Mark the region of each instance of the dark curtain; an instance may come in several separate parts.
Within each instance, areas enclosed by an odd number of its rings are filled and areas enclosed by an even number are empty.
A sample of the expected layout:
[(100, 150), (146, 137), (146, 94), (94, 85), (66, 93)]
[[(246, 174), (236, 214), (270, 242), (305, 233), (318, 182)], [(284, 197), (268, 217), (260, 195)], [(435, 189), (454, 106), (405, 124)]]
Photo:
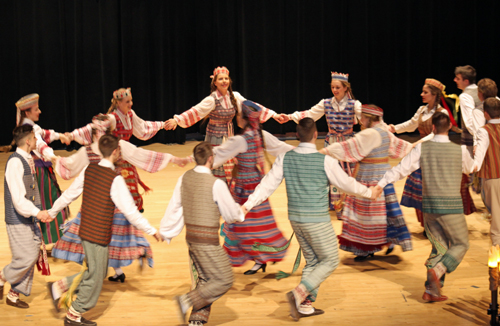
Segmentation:
[[(107, 111), (113, 91), (120, 87), (131, 87), (134, 99), (134, 110), (144, 120), (165, 120), (188, 109), (209, 95), (209, 77), (216, 66), (228, 66), (233, 83), (233, 90), (280, 113), (308, 109), (322, 99), (332, 96), (329, 86), (331, 70), (349, 73), (355, 96), (363, 103), (374, 103), (385, 109), (385, 122), (396, 123), (409, 119), (421, 104), (420, 93), (425, 77), (435, 78), (447, 85), (446, 93), (460, 93), (453, 82), (455, 66), (470, 64), (478, 70), (478, 79), (486, 77), (499, 81), (499, 64), (496, 45), (500, 24), (497, 14), (500, 6), (499, 1), (301, 1), (297, 0), (249, 1), (203, 1), (199, 0), (167, 1), (156, 0), (138, 1), (2, 0), (0, 13), (2, 49), (0, 53), (1, 95), (4, 115), (1, 121), (1, 144), (9, 144), (15, 121), (15, 102), (24, 95), (35, 92), (40, 94), (41, 117), (39, 123), (44, 128), (65, 132), (84, 125), (97, 113)], [(183, 143), (186, 134), (200, 131), (199, 123), (190, 128), (159, 132), (150, 142)], [(274, 134), (295, 131), (294, 122), (281, 125), (271, 119), (263, 127)], [(320, 130), (327, 130), (324, 118), (319, 122)]]

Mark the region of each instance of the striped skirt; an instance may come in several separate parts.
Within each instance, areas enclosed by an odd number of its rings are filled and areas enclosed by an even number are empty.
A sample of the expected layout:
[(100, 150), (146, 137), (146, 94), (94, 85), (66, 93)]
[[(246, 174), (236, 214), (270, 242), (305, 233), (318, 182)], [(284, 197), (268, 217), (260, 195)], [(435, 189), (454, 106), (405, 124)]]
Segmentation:
[(116, 164), (121, 174), (125, 180), (126, 184), (128, 188), (131, 193), (138, 210), (143, 210), (143, 200), (142, 196), (139, 192), (139, 188), (138, 185), (140, 184), (146, 192), (150, 190), (140, 179), (139, 175), (135, 166), (131, 165), (128, 161), (120, 160)]
[(403, 193), (401, 201), (401, 206), (411, 207), (415, 208), (421, 211), (422, 209), (422, 180), (421, 169), (419, 168), (408, 176), (405, 184)]
[[(56, 177), (53, 171), (52, 167), (40, 166), (36, 165), (35, 167), (37, 180), (40, 192), (41, 200), (41, 209), (46, 210), (50, 209), (55, 201), (60, 197), (61, 193)], [(49, 244), (57, 242), (62, 236), (62, 231), (60, 228), (65, 222), (69, 214), (69, 209), (67, 208), (60, 212), (52, 222), (48, 223), (40, 222), (40, 226), (44, 243)]]
[[(230, 262), (234, 266), (241, 266), (248, 260), (252, 260), (259, 263), (275, 262), (280, 261), (284, 258), (287, 250), (276, 252), (259, 252), (252, 250), (252, 246), (257, 242), (264, 245), (275, 247), (281, 247), (285, 245), (287, 241), (277, 226), (268, 199), (259, 205), (254, 207), (246, 216), (244, 222), (230, 224), (224, 223), (224, 231), (226, 238), (224, 244), (224, 248), (228, 254)], [(235, 201), (241, 205), (245, 203), (248, 197), (254, 190), (260, 180), (255, 180), (254, 182), (243, 184), (238, 182), (232, 190)]]
[[(131, 225), (122, 213), (115, 211), (112, 227), (111, 241), (109, 245), (109, 267), (117, 268), (130, 265), (134, 260), (143, 257), (147, 259), (149, 267), (153, 267), (153, 259), (151, 247), (141, 231)], [(84, 257), (84, 252), (79, 235), (79, 231), (81, 218), (81, 213), (78, 213), (77, 217), (68, 222), (63, 237), (55, 245), (52, 250), (52, 256), (56, 258), (72, 261), (82, 264)]]

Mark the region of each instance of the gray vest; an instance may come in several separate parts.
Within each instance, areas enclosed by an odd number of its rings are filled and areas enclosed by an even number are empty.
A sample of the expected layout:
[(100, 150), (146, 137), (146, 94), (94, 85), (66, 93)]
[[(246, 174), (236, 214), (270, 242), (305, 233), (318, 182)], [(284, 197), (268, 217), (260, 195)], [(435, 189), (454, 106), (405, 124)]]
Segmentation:
[(194, 170), (188, 170), (183, 177), (181, 187), (181, 202), (183, 209), (184, 220), (186, 227), (186, 240), (190, 243), (199, 243), (219, 245), (219, 226), (220, 214), (218, 206), (213, 200), (213, 186), (217, 178), (211, 174), (194, 172)]
[[(28, 163), (22, 156), (15, 152), (8, 158), (6, 166), (10, 160), (15, 157), (20, 159), (23, 165), (24, 171), (23, 180), (26, 191), (25, 198), (33, 203), (37, 208), (41, 209), (41, 204), (40, 195), (36, 178), (31, 172), (30, 167)], [(13, 205), (10, 191), (5, 178), (4, 179), (4, 192), (5, 214), (5, 220), (6, 224), (32, 224), (36, 222), (36, 217), (27, 218), (19, 214), (15, 209)]]

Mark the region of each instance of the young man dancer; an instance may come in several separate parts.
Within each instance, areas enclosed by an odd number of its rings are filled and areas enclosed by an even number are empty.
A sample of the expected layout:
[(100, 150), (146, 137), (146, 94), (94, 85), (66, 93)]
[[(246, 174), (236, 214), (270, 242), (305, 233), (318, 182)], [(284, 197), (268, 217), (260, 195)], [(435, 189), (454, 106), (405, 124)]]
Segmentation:
[(47, 222), (51, 220), (46, 211), (40, 211), (41, 204), (39, 192), (35, 175), (34, 163), (30, 152), (36, 148), (36, 140), (32, 126), (24, 125), (15, 128), (13, 132), (14, 140), (17, 146), (16, 152), (11, 155), (7, 162), (5, 171), (4, 188), (5, 220), (12, 257), (12, 262), (0, 271), (0, 300), (2, 300), (5, 281), (10, 283), (11, 287), (6, 299), (7, 305), (19, 308), (29, 308), (28, 304), (19, 298), (20, 293), (26, 296), (30, 295), (33, 281), (34, 269), (40, 256), (41, 232), (38, 225), (38, 221)]
[(183, 295), (176, 297), (179, 308), (181, 320), (184, 324), (187, 310), (193, 307), (189, 320), (189, 326), (202, 325), (208, 321), (211, 304), (218, 299), (230, 289), (234, 281), (232, 269), (227, 254), (219, 244), (219, 220), (221, 215), (226, 223), (240, 222), (244, 221), (244, 215), (240, 207), (233, 199), (225, 182), (213, 176), (211, 171), (214, 159), (211, 145), (206, 142), (202, 142), (194, 148), (194, 158), (197, 164), (195, 168), (185, 173), (179, 178), (164, 216), (161, 222), (160, 233), (163, 238), (170, 243), (171, 239), (179, 234), (186, 224), (186, 239), (189, 249), (189, 254), (198, 274), (198, 281), (195, 289)]
[[(53, 217), (82, 194), (81, 222), (79, 235), (82, 240), (82, 244), (88, 269), (84, 271), (81, 281), (77, 287), (78, 295), (76, 300), (72, 302), (64, 321), (64, 326), (97, 325), (97, 323), (85, 319), (82, 315), (96, 305), (108, 267), (108, 247), (111, 237), (111, 228), (115, 206), (123, 213), (129, 222), (139, 229), (154, 237), (160, 242), (159, 234), (139, 212), (122, 176), (115, 173), (114, 164), (120, 155), (117, 136), (105, 135), (99, 139), (99, 149), (104, 158), (97, 164), (89, 164), (54, 204), (48, 213)], [(49, 285), (49, 290), (57, 311), (58, 309), (58, 302), (63, 292), (67, 291), (79, 273)]]
[(381, 194), (383, 188), (376, 188), (370, 189), (346, 174), (334, 158), (319, 153), (316, 147), (317, 132), (314, 120), (310, 118), (304, 118), (297, 124), (297, 133), (300, 143), (297, 148), (277, 157), (270, 172), (264, 177), (259, 185), (243, 206), (244, 210), (249, 211), (269, 197), (285, 178), (288, 201), (288, 213), (291, 224), (306, 260), (306, 264), (303, 270), (300, 284), (293, 290), (286, 294), (292, 318), (297, 321), (302, 317), (314, 316), (325, 312), (314, 308), (312, 304), (316, 299), (320, 284), (336, 269), (339, 263), (337, 237), (331, 223), (329, 212), (329, 185), (336, 186), (346, 193), (374, 199)]
[(423, 295), (423, 299), (430, 302), (447, 300), (447, 297), (441, 294), (441, 288), (445, 273), (451, 273), (458, 267), (469, 247), (468, 232), (460, 190), (462, 173), (471, 173), (472, 163), (467, 149), (449, 141), (448, 132), (452, 125), (449, 116), (441, 112), (437, 112), (432, 117), (433, 132), (435, 136), (431, 140), (418, 144), (397, 166), (386, 172), (383, 178), (379, 181), (378, 186), (384, 187), (403, 178), (419, 168), (422, 170), (423, 194), (422, 206), (424, 215), (424, 225), (426, 234), (432, 245), (432, 251), (426, 262), (427, 270), (427, 280), (425, 284), (426, 289)]

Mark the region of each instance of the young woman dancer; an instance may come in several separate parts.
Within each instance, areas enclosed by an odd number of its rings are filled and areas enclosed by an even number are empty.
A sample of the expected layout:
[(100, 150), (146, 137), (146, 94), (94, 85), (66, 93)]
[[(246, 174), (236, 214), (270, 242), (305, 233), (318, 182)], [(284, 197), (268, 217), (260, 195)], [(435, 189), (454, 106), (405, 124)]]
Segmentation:
[[(342, 232), (339, 236), (339, 243), (342, 250), (353, 252), (356, 256), (355, 261), (364, 260), (376, 252), (381, 250), (383, 246), (389, 246), (387, 254), (391, 252), (394, 245), (400, 245), (404, 251), (412, 250), (411, 238), (397, 200), (393, 184), (389, 184), (385, 187), (381, 197), (374, 201), (359, 197), (347, 196), (346, 202), (342, 217), (343, 223)], [(366, 186), (376, 186), (386, 171), (390, 169), (389, 158), (403, 158), (412, 148), (411, 143), (399, 139), (386, 129), (385, 124), (381, 122), (383, 115), (383, 110), (373, 105), (362, 105), (361, 122), (366, 128), (347, 141), (332, 144), (320, 151), (344, 162), (360, 162), (353, 175), (357, 181)]]
[[(333, 143), (345, 141), (353, 137), (353, 126), (361, 119), (361, 102), (355, 99), (352, 90), (351, 85), (348, 81), (349, 74), (345, 74), (336, 72), (332, 72), (330, 85), (333, 96), (332, 98), (323, 99), (317, 104), (310, 109), (305, 111), (297, 111), (292, 114), (286, 115), (282, 115), (282, 121), (285, 122), (292, 120), (297, 123), (305, 117), (310, 117), (316, 121), (325, 115), (328, 125), (329, 131), (325, 139), (325, 147)], [(331, 202), (330, 207), (336, 210), (339, 217), (340, 217), (343, 205), (343, 200), (341, 200), (341, 194), (335, 187), (331, 187), (330, 198)], [(340, 162), (341, 166), (350, 177), (355, 166), (355, 163)]]
[[(234, 199), (240, 205), (244, 204), (264, 176), (264, 150), (275, 156), (294, 148), (292, 146), (280, 141), (270, 134), (262, 130), (260, 125), (261, 107), (257, 104), (250, 101), (244, 101), (241, 105), (241, 113), (237, 115), (238, 126), (243, 129), (243, 134), (231, 137), (228, 141), (214, 149), (215, 158), (214, 169), (235, 156), (237, 164), (234, 170), (235, 175), (232, 181), (231, 191)], [(243, 274), (255, 274), (260, 268), (265, 272), (267, 262), (274, 262), (281, 261), (287, 250), (276, 252), (259, 252), (252, 250), (252, 245), (258, 242), (264, 245), (275, 247), (283, 247), (287, 242), (279, 229), (278, 230), (268, 199), (261, 204), (253, 208), (246, 216), (244, 222), (231, 224), (224, 224), (224, 231), (226, 238), (224, 246), (233, 266), (241, 266), (248, 260), (253, 260), (256, 264)]]
[[(110, 125), (114, 135), (123, 140), (128, 141), (132, 135), (142, 140), (147, 140), (151, 138), (160, 130), (164, 128), (166, 122), (158, 121), (145, 121), (138, 117), (132, 108), (133, 104), (133, 100), (130, 88), (121, 88), (113, 92), (113, 96), (111, 100), (111, 105), (107, 114), (110, 120)], [(140, 179), (135, 166), (124, 160), (116, 163), (120, 167), (123, 176), (139, 210), (143, 212), (143, 199), (138, 188), (139, 183), (146, 192), (150, 190)], [(70, 139), (86, 146), (92, 144), (92, 124), (88, 125), (67, 134)]]
[[(178, 126), (185, 128), (189, 127), (204, 118), (209, 120), (207, 126), (205, 140), (214, 146), (218, 146), (234, 135), (234, 130), (232, 121), (237, 112), (241, 112), (241, 103), (246, 100), (241, 94), (232, 90), (232, 80), (229, 75), (229, 70), (223, 66), (214, 69), (210, 86), (211, 90), (211, 94), (190, 109), (179, 115), (175, 115), (166, 122), (166, 130), (173, 130)], [(234, 165), (233, 162), (228, 162), (213, 171), (214, 176), (221, 178), (226, 178), (228, 184), (231, 178), (231, 171)], [(276, 120), (280, 122), (280, 116), (273, 111), (260, 105), (261, 113), (259, 118), (260, 122), (264, 122), (272, 117)]]
[[(39, 107), (39, 95), (35, 93), (22, 97), (16, 104), (17, 109), (16, 122), (16, 126), (25, 125), (32, 125), (36, 138), (36, 149), (31, 153), (34, 160), (37, 180), (41, 198), (41, 206), (42, 210), (50, 209), (61, 193), (56, 177), (53, 170), (51, 161), (56, 157), (52, 149), (46, 144), (59, 139), (66, 144), (68, 140), (64, 134), (58, 133), (53, 130), (49, 130), (43, 129), (37, 124), (41, 111)], [(62, 234), (59, 226), (63, 225), (69, 214), (69, 210), (65, 209), (59, 213), (53, 221), (48, 223), (39, 222), (42, 233), (44, 244), (51, 244), (56, 242), (61, 238)]]
[[(111, 240), (109, 247), (109, 266), (115, 268), (115, 275), (108, 278), (107, 280), (124, 283), (125, 275), (121, 268), (129, 265), (136, 259), (144, 258), (148, 260), (149, 267), (153, 266), (152, 252), (149, 243), (142, 232), (129, 223), (121, 211), (115, 210), (113, 220)], [(76, 153), (68, 157), (58, 158), (55, 165), (55, 171), (64, 179), (70, 179), (76, 176), (90, 163), (99, 163), (102, 157), (98, 147), (98, 142), (101, 136), (110, 131), (111, 121), (107, 115), (101, 114), (94, 117), (92, 123), (92, 133), (94, 141), (91, 145), (81, 147)], [(145, 171), (152, 173), (158, 172), (167, 166), (169, 162), (183, 166), (187, 163), (188, 159), (181, 159), (166, 153), (160, 153), (139, 148), (124, 140), (119, 140), (119, 146), (122, 159)], [(66, 230), (62, 238), (56, 244), (53, 249), (52, 256), (56, 258), (74, 261), (81, 264), (84, 258), (84, 253), (79, 235), (80, 221), (80, 213), (66, 225)], [(123, 175), (120, 165), (116, 164), (116, 173)]]
[[(389, 124), (388, 130), (394, 133), (411, 132), (418, 128), (421, 138), (428, 137), (432, 138), (432, 115), (436, 112), (443, 112), (449, 116), (454, 126), (451, 130), (458, 131), (456, 124), (444, 99), (444, 92), (445, 86), (436, 79), (427, 78), (421, 92), (422, 102), (426, 104), (421, 106), (410, 120), (396, 125)], [(415, 208), (417, 217), (422, 227), (424, 226), (422, 208), (422, 185), (421, 170), (419, 169), (408, 176), (405, 185), (401, 201), (401, 205)], [(462, 196), (464, 203), (464, 212), (467, 216), (476, 210), (467, 188), (467, 192), (462, 192)]]

